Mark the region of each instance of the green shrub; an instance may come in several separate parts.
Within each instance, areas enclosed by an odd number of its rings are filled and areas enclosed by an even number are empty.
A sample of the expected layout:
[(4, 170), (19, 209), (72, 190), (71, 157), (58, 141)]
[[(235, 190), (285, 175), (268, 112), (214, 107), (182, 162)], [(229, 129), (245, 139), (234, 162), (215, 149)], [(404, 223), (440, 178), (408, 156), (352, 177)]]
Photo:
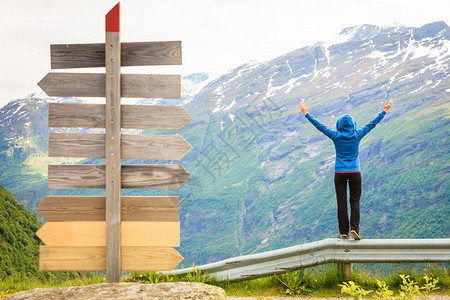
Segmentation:
[(389, 299), (394, 293), (393, 291), (389, 290), (389, 289), (385, 282), (380, 282), (382, 281), (377, 280), (378, 289), (375, 293), (376, 296), (373, 298), (380, 299)]
[(175, 277), (161, 273), (154, 272), (150, 271), (151, 272), (133, 272), (129, 275), (124, 277), (122, 280), (124, 282), (148, 283), (173, 282)]
[(212, 284), (216, 283), (218, 281), (216, 279), (205, 272), (204, 271), (202, 275), (202, 271), (195, 266), (193, 266), (193, 271), (192, 273), (188, 271), (186, 275), (182, 277), (181, 278), (182, 281), (193, 282), (199, 282), (203, 283)]
[(286, 273), (282, 275), (275, 275), (275, 277), (282, 285), (286, 289), (285, 293), (288, 295), (300, 295), (313, 292), (315, 290), (317, 283), (313, 281), (311, 277), (306, 275), (304, 269), (299, 269), (301, 270)]
[[(439, 281), (439, 279), (434, 279), (426, 275), (423, 276), (424, 284), (423, 286), (419, 286), (418, 282), (410, 278), (410, 275), (399, 274), (401, 280), (399, 296), (393, 296), (394, 292), (389, 289), (385, 282), (377, 280), (378, 290), (373, 295), (374, 298), (379, 300), (386, 299), (404, 300), (415, 299), (419, 296), (423, 296), (424, 299), (431, 299), (430, 294), (440, 288), (435, 286)], [(373, 291), (367, 291), (352, 281), (341, 283), (341, 293), (345, 294), (354, 299), (362, 299)]]
[(363, 289), (363, 288), (352, 281), (349, 281), (342, 284), (338, 285), (341, 286), (341, 293), (343, 294), (347, 294), (355, 299), (364, 299), (362, 298), (372, 292), (371, 290), (367, 291)]
[(432, 292), (435, 291), (439, 289), (440, 288), (436, 286), (439, 281), (439, 278), (434, 279), (431, 277), (429, 277), (426, 275), (423, 277), (425, 281), (424, 287), (423, 285), (422, 290), (424, 290), (423, 294), (425, 298), (425, 299), (429, 299)]

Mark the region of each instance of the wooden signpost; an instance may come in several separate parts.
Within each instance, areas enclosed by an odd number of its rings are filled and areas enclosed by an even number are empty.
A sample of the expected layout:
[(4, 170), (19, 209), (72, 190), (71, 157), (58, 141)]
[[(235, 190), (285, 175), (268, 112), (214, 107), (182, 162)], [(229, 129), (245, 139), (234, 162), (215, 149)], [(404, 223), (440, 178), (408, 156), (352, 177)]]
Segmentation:
[[(105, 84), (106, 86), (105, 74), (89, 73), (84, 74), (76, 73), (48, 73), (38, 84), (46, 93), (48, 96), (69, 97), (105, 97)], [(120, 89), (121, 97), (132, 98), (177, 98), (180, 94), (180, 85), (181, 75), (164, 75), (142, 74), (120, 74)]]
[(50, 96), (73, 97), (77, 96), (94, 97), (105, 97), (105, 104), (49, 103), (49, 127), (105, 128), (105, 134), (49, 133), (49, 157), (72, 157), (105, 158), (105, 165), (49, 165), (48, 184), (51, 189), (74, 189), (83, 188), (106, 189), (105, 197), (48, 196), (35, 208), (48, 222), (36, 233), (46, 245), (40, 247), (40, 270), (107, 270), (107, 282), (120, 282), (122, 271), (161, 271), (174, 269), (183, 258), (173, 247), (180, 246), (179, 198), (167, 196), (149, 197), (121, 197), (121, 188), (162, 189), (180, 189), (191, 177), (180, 165), (173, 164), (151, 165), (121, 165), (121, 159), (181, 160), (192, 148), (183, 137), (176, 135), (141, 135), (121, 134), (122, 129), (141, 129), (180, 130), (192, 119), (181, 106), (143, 105), (121, 105), (121, 97), (158, 98), (180, 98), (181, 88), (181, 75), (120, 74), (121, 66), (157, 65), (181, 64), (181, 41), (161, 42), (120, 43), (120, 2), (106, 16), (106, 42), (102, 44), (85, 44), (51, 45), (51, 69), (94, 67), (105, 67), (105, 73), (48, 73), (38, 85)]

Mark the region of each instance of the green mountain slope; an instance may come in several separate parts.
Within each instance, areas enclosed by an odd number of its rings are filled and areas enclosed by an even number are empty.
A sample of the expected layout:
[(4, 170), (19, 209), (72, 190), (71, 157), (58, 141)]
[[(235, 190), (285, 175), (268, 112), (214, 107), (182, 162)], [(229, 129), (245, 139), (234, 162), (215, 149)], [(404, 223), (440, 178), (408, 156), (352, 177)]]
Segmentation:
[[(371, 24), (344, 29), (338, 43), (323, 43), (301, 48), (267, 62), (245, 64), (209, 83), (194, 97), (184, 101), (183, 105), (194, 118), (183, 131), (164, 134), (182, 134), (194, 148), (180, 163), (193, 176), (181, 190), (124, 190), (123, 195), (180, 195), (181, 246), (178, 250), (185, 258), (182, 265), (201, 264), (242, 254), (255, 253), (335, 236), (338, 232), (334, 186), (334, 148), (332, 142), (314, 128), (299, 111), (298, 102), (302, 99), (309, 104), (310, 113), (332, 129), (340, 114), (350, 113), (361, 127), (373, 119), (383, 108), (383, 101), (393, 98), (396, 103), (381, 122), (361, 143), (360, 153), (363, 176), (363, 195), (361, 201), (361, 235), (365, 238), (441, 238), (450, 236), (449, 140), (450, 122), (450, 58), (449, 51), (450, 29), (444, 22), (437, 22), (418, 28), (380, 28)], [(35, 141), (38, 135), (47, 136), (46, 129), (25, 138), (13, 133), (21, 128), (20, 122), (0, 122), (0, 160), (1, 164), (0, 182), (31, 210), (49, 193), (63, 195), (98, 194), (104, 191), (47, 190), (45, 167), (50, 160), (45, 157), (47, 146)], [(13, 106), (0, 110), (0, 115), (20, 120), (20, 110)], [(30, 124), (41, 128), (47, 113), (41, 110)], [(23, 157), (12, 160), (10, 153), (23, 151)], [(40, 105), (40, 100), (29, 98), (27, 106)], [(80, 163), (104, 163), (100, 160), (88, 159)], [(134, 160), (125, 163), (156, 163), (152, 161)], [(35, 174), (40, 174), (39, 180), (31, 180)]]
[[(47, 194), (47, 168), (48, 164), (57, 164), (78, 161), (80, 159), (62, 158), (49, 158), (47, 153), (48, 145), (48, 102), (41, 99), (31, 97), (17, 100), (11, 102), (7, 105), (0, 109), (0, 184), (13, 194), (28, 209), (33, 210)], [(79, 100), (73, 99), (72, 102), (79, 102)]]
[(39, 239), (34, 235), (41, 225), (37, 218), (36, 213), (32, 213), (25, 208), (23, 204), (19, 204), (12, 194), (0, 186), (0, 278), (5, 278), (9, 276), (16, 276), (14, 277), (24, 276), (29, 277), (38, 275), (38, 267)]
[[(355, 34), (349, 41), (338, 44), (325, 44), (302, 48), (265, 63), (243, 65), (206, 86), (186, 108), (198, 116), (183, 134), (195, 149), (185, 160), (187, 170), (196, 177), (201, 194), (182, 210), (182, 243), (180, 251), (193, 261), (200, 263), (241, 254), (254, 253), (337, 236), (336, 202), (333, 182), (334, 154), (333, 144), (310, 124), (299, 111), (298, 102), (303, 98), (309, 105), (311, 114), (332, 129), (340, 114), (351, 113), (361, 127), (373, 119), (383, 108), (382, 102), (392, 97), (395, 101), (394, 106), (378, 126), (361, 143), (360, 152), (363, 176), (363, 195), (361, 201), (361, 232), (364, 238), (441, 238), (450, 236), (450, 225), (449, 140), (450, 92), (448, 43), (450, 32), (446, 23), (438, 22), (418, 28), (397, 28), (367, 36)], [(365, 33), (364, 25), (348, 31)], [(189, 191), (181, 191), (190, 197)]]

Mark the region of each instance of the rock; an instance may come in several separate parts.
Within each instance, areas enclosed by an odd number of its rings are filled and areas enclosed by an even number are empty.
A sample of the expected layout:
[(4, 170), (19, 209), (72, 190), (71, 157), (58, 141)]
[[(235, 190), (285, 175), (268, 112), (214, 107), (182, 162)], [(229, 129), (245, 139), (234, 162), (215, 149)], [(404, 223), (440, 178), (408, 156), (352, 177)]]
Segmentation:
[(53, 288), (40, 288), (28, 291), (19, 292), (6, 299), (40, 299), (51, 300), (70, 299), (85, 300), (100, 299), (104, 300), (109, 299), (199, 299), (227, 299), (226, 293), (222, 288), (201, 283), (185, 282), (173, 282), (169, 283), (148, 284), (130, 283), (106, 283), (84, 286)]

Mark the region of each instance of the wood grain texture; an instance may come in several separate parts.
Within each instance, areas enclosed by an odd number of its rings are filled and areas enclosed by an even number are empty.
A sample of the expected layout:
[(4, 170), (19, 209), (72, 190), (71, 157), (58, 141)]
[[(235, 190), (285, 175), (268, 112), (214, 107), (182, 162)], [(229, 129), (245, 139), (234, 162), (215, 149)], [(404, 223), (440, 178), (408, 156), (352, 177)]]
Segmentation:
[(46, 221), (51, 222), (78, 221), (106, 221), (106, 206), (105, 197), (87, 196), (47, 196), (35, 209)]
[(122, 222), (122, 246), (156, 246), (163, 247), (167, 246), (176, 247), (180, 246), (180, 222)]
[(155, 221), (172, 222), (179, 222), (179, 196), (173, 196), (136, 196), (132, 197), (122, 197), (122, 221), (150, 221), (157, 222)]
[[(81, 222), (46, 222), (35, 234), (48, 246), (106, 246), (107, 242), (106, 222), (93, 222), (87, 221)], [(180, 243), (180, 222), (121, 222), (121, 236), (122, 246), (179, 247)]]
[(46, 222), (35, 234), (48, 246), (106, 246), (106, 222)]
[(88, 189), (105, 189), (105, 165), (48, 165), (48, 188), (51, 189)]
[(169, 164), (164, 165), (124, 165), (122, 169), (122, 188), (135, 189), (133, 188), (142, 189), (180, 189), (191, 177), (184, 169), (181, 165)]
[(180, 130), (184, 128), (184, 126), (190, 122), (192, 118), (182, 106), (150, 105), (122, 105), (122, 128), (129, 129), (133, 128), (138, 129), (172, 130)]
[[(191, 178), (181, 165), (171, 164), (164, 165), (123, 165), (121, 174), (122, 182), (122, 188), (127, 189), (137, 188), (138, 189), (179, 189)], [(105, 165), (48, 165), (48, 189), (105, 189)]]
[[(106, 210), (105, 197), (85, 196), (47, 196), (35, 209), (47, 222), (83, 221), (106, 221)], [(121, 213), (122, 221), (150, 221), (179, 222), (179, 196), (133, 196), (131, 197), (122, 197), (121, 206), (122, 204)]]
[[(105, 93), (106, 101), (105, 108), (106, 122), (105, 139), (106, 143), (105, 152), (105, 176), (106, 210), (106, 272), (107, 282), (120, 282), (122, 273), (121, 260), (121, 240), (122, 236), (121, 231), (121, 151), (121, 75), (121, 51), (120, 32), (106, 31), (105, 56)], [(87, 246), (96, 246), (89, 243)]]
[(139, 159), (181, 160), (192, 150), (192, 146), (180, 135), (122, 135), (122, 158)]
[(48, 127), (87, 128), (105, 128), (105, 104), (67, 103), (49, 103)]
[[(121, 43), (121, 66), (138, 66), (161, 65), (182, 65), (182, 54), (181, 41), (163, 41), (161, 42), (141, 42)], [(93, 44), (57, 44), (51, 45), (51, 68), (54, 69), (96, 67), (105, 67), (105, 44), (101, 43)]]
[(89, 134), (67, 133), (49, 133), (49, 142), (48, 153), (49, 157), (74, 157), (97, 158), (105, 158), (105, 134)]
[[(156, 105), (122, 105), (121, 110), (122, 128), (127, 129), (143, 129), (166, 130), (181, 130), (185, 125), (189, 123), (192, 118), (182, 106)], [(101, 104), (62, 103), (49, 103), (49, 127), (88, 128), (105, 128), (105, 105)]]
[[(106, 271), (106, 247), (102, 246), (80, 247), (40, 246), (40, 251), (39, 267), (40, 271)], [(170, 247), (126, 247), (122, 246), (122, 271), (169, 271), (174, 269), (184, 258), (174, 249)]]
[(153, 98), (176, 99), (181, 99), (181, 75), (168, 75), (146, 74), (121, 74), (122, 82), (122, 97), (127, 98)]
[[(121, 157), (125, 159), (144, 159), (167, 160), (181, 160), (192, 148), (190, 144), (181, 136), (177, 135), (121, 135)], [(97, 158), (105, 158), (105, 135), (101, 134), (56, 133), (49, 133), (49, 157), (74, 157)]]
[[(89, 73), (48, 73), (38, 84), (41, 88), (48, 96), (61, 97), (105, 97), (105, 74)], [(181, 75), (137, 74), (121, 74), (121, 97), (128, 98), (152, 98), (181, 99)]]
[(39, 247), (39, 267), (40, 271), (106, 271), (106, 246), (76, 247), (41, 246)]
[(170, 271), (176, 268), (179, 263), (184, 259), (174, 248), (152, 247), (123, 247), (122, 265), (123, 271)]
[(162, 65), (182, 65), (182, 45), (181, 41), (163, 41), (161, 42), (145, 42), (123, 43), (122, 46), (122, 66), (139, 66)]

